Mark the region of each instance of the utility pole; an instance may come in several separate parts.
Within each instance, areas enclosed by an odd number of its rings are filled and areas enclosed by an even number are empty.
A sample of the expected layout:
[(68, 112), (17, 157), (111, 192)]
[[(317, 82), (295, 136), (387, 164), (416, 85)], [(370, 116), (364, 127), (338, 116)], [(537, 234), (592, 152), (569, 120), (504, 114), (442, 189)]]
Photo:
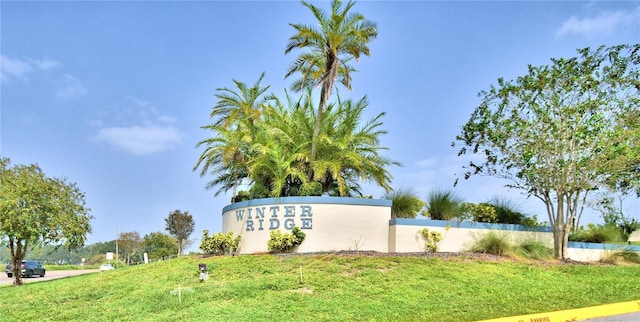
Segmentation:
[(115, 264), (116, 268), (118, 264), (118, 229), (116, 224), (116, 236), (115, 243), (116, 259), (115, 263), (116, 265)]

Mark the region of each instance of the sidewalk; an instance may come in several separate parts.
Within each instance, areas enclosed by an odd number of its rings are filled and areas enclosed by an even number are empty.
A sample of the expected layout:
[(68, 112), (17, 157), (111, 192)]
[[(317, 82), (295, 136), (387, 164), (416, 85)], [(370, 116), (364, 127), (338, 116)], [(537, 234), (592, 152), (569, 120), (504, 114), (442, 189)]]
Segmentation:
[(543, 313), (517, 316), (485, 320), (481, 322), (557, 322), (580, 321), (607, 322), (632, 322), (640, 321), (640, 300), (635, 301), (616, 303), (583, 308)]

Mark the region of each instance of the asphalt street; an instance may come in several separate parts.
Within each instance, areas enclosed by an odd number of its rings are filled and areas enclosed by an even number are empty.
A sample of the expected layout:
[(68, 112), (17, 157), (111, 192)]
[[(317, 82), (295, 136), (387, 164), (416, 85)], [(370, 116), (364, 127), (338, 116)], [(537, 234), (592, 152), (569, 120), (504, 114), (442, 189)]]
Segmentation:
[[(24, 283), (31, 283), (56, 279), (85, 274), (100, 272), (96, 269), (86, 269), (84, 270), (70, 270), (50, 271), (46, 271), (45, 277), (41, 277), (23, 278)], [(0, 285), (12, 284), (14, 278), (10, 278), (3, 272), (0, 276)]]

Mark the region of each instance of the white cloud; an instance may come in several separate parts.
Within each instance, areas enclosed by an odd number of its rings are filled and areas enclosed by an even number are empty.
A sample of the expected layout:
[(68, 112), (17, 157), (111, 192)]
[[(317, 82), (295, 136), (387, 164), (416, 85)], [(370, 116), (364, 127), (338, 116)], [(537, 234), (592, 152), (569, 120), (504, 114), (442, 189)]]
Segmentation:
[(98, 134), (94, 139), (96, 141), (105, 141), (110, 144), (122, 148), (135, 155), (146, 155), (163, 151), (171, 148), (178, 144), (182, 141), (182, 136), (179, 130), (172, 126), (162, 126), (152, 125), (140, 126), (139, 125), (128, 127), (109, 127), (101, 129)]
[(3, 55), (0, 55), (0, 75), (2, 82), (12, 78), (24, 79), (29, 72), (30, 74), (33, 70), (32, 66), (28, 62), (17, 59), (13, 59)]
[(49, 59), (40, 60), (11, 58), (4, 55), (0, 55), (0, 80), (5, 81), (13, 78), (23, 80), (25, 80), (28, 74), (38, 71), (48, 71), (60, 65), (59, 62)]
[(433, 167), (438, 164), (439, 158), (437, 157), (433, 157), (431, 158), (420, 160), (417, 162), (417, 166), (421, 168), (428, 168)]
[(54, 68), (60, 66), (60, 63), (56, 61), (49, 59), (45, 59), (43, 60), (31, 60), (32, 64), (34, 64), (38, 69), (46, 71)]
[(574, 34), (581, 35), (587, 38), (591, 38), (598, 35), (603, 35), (607, 36), (612, 34), (620, 28), (623, 28), (635, 22), (640, 21), (640, 6), (634, 10), (627, 10), (609, 11), (603, 12), (599, 15), (595, 17), (581, 19), (573, 16), (566, 20), (556, 32), (556, 37), (560, 38), (567, 35)]
[[(97, 126), (102, 127), (95, 136), (90, 139), (94, 142), (105, 142), (139, 156), (147, 155), (164, 151), (171, 149), (180, 144), (181, 144), (183, 135), (173, 124), (177, 122), (173, 117), (159, 113), (150, 103), (143, 100), (132, 97), (126, 97), (127, 102), (124, 106), (120, 106), (112, 116), (121, 123), (129, 123), (128, 125), (122, 126), (103, 126), (109, 122), (102, 120), (91, 122)], [(103, 115), (104, 118), (109, 115)]]
[(69, 74), (65, 74), (64, 77), (55, 84), (56, 89), (55, 93), (58, 98), (66, 99), (70, 99), (75, 98), (86, 95), (88, 91), (81, 81), (77, 78)]

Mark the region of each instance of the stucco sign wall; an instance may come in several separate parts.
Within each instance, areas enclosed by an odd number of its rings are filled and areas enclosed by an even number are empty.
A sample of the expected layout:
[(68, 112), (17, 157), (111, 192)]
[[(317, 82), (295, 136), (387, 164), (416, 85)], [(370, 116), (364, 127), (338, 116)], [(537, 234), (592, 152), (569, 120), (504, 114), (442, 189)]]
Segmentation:
[(239, 252), (244, 253), (268, 252), (267, 243), (270, 237), (270, 231), (277, 229), (289, 233), (296, 225), (306, 233), (306, 240), (298, 247), (297, 252), (310, 252), (348, 250), (370, 250), (388, 253), (389, 220), (391, 216), (391, 201), (387, 200), (352, 198), (324, 197), (284, 197), (282, 198), (258, 199), (236, 203), (226, 206), (223, 210), (223, 233), (230, 232), (242, 235)]

